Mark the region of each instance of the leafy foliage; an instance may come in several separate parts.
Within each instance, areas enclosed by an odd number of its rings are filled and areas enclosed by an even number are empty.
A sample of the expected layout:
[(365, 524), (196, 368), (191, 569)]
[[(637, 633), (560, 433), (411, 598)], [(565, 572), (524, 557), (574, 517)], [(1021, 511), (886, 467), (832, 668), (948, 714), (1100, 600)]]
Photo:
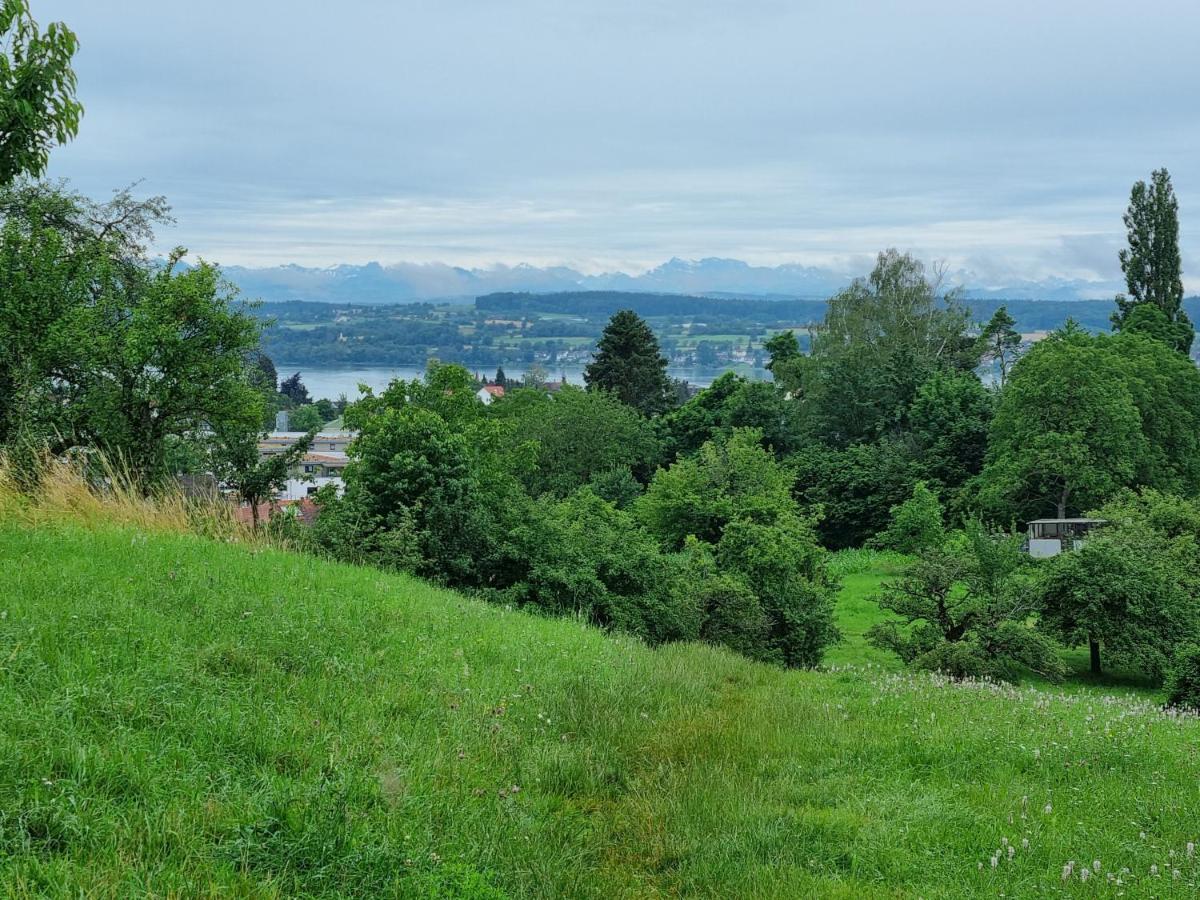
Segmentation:
[[(1150, 185), (1140, 180), (1133, 185), (1128, 209), (1124, 216), (1129, 246), (1119, 252), (1119, 259), (1126, 281), (1129, 296), (1119, 295), (1116, 299), (1118, 310), (1113, 316), (1113, 324), (1120, 330), (1133, 330), (1151, 334), (1185, 356), (1189, 354), (1194, 337), (1194, 327), (1182, 307), (1183, 294), (1182, 271), (1179, 241), (1178, 205), (1167, 169), (1159, 169), (1152, 173)], [(1152, 307), (1162, 315), (1147, 314), (1142, 307)]]
[(1099, 675), (1104, 655), (1110, 663), (1161, 679), (1169, 669), (1173, 647), (1200, 637), (1200, 551), (1197, 509), (1192, 504), (1148, 490), (1139, 496), (1125, 496), (1100, 509), (1098, 515), (1110, 524), (1089, 536), (1081, 548), (1049, 560), (1040, 586), (1041, 626), (1069, 646), (1091, 646), (1093, 671)]
[[(706, 600), (706, 618), (719, 633), (736, 634), (735, 642), (744, 643), (765, 617), (767, 639), (755, 655), (791, 666), (817, 665), (826, 646), (839, 638), (832, 620), (833, 581), (825, 570), (826, 554), (816, 539), (813, 520), (803, 515), (791, 495), (792, 478), (761, 445), (761, 433), (753, 429), (736, 429), (728, 436), (706, 442), (695, 456), (683, 458), (656, 474), (645, 495), (634, 504), (634, 513), (666, 549), (711, 552), (721, 574), (738, 577), (759, 600), (757, 609), (725, 582), (713, 586)], [(713, 610), (714, 597), (724, 596), (735, 605), (728, 610)]]
[(512, 451), (520, 453), (523, 447), (531, 446), (536, 459), (524, 470), (523, 481), (534, 496), (546, 493), (562, 498), (597, 479), (613, 479), (613, 472), (634, 470), (645, 475), (650, 462), (658, 456), (656, 437), (651, 424), (634, 410), (606, 391), (585, 391), (566, 385), (551, 397), (540, 391), (518, 390), (488, 408), (492, 416), (512, 425), (509, 433), (517, 444)]
[(1200, 645), (1189, 643), (1178, 648), (1175, 652), (1173, 661), (1169, 669), (1165, 685), (1168, 706), (1200, 712)]
[(966, 336), (967, 314), (956, 293), (940, 294), (938, 282), (927, 279), (922, 265), (911, 257), (893, 250), (881, 254), (869, 278), (860, 279), (830, 300), (824, 321), (813, 332), (811, 357), (804, 382), (804, 398), (811, 407), (816, 434), (832, 446), (843, 447), (907, 431), (909, 410), (921, 385), (936, 371), (970, 366), (969, 341)]
[(4, 50), (0, 55), (0, 186), (7, 186), (20, 175), (40, 176), (46, 170), (50, 149), (56, 144), (66, 143), (76, 135), (83, 109), (76, 97), (76, 77), (70, 63), (79, 45), (75, 34), (62, 23), (51, 23), (43, 32), (31, 16), (27, 0), (4, 0), (0, 6), (0, 29)]
[(880, 606), (899, 615), (902, 621), (879, 623), (868, 630), (867, 639), (876, 646), (894, 653), (913, 668), (941, 671), (954, 677), (987, 677), (1011, 681), (1025, 668), (1053, 680), (1062, 676), (1064, 668), (1055, 645), (1028, 624), (1036, 609), (1030, 598), (1030, 560), (1019, 550), (1019, 539), (989, 536), (979, 525), (951, 536), (945, 543), (925, 548), (904, 576), (886, 584), (878, 599)]
[(878, 535), (875, 542), (879, 547), (909, 554), (917, 553), (930, 548), (940, 546), (945, 538), (943, 509), (936, 495), (929, 489), (924, 481), (917, 481), (911, 497), (891, 510), (892, 519), (887, 529)]
[(1001, 516), (1024, 517), (1052, 514), (1062, 517), (1098, 506), (1126, 487), (1148, 486), (1193, 493), (1200, 485), (1200, 449), (1196, 430), (1200, 425), (1200, 375), (1195, 366), (1158, 342), (1133, 334), (1094, 337), (1066, 330), (1037, 344), (1014, 368), (1010, 383), (1002, 394), (992, 426), (980, 493), (986, 507)]

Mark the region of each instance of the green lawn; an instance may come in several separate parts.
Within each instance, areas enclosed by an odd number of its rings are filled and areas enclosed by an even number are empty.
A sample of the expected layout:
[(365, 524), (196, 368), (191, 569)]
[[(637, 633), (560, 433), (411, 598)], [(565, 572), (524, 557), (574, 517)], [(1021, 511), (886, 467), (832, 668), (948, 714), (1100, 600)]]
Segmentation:
[[(1200, 837), (1200, 725), (1128, 698), (957, 684), (881, 670), (787, 673), (702, 646), (645, 647), (568, 621), (544, 619), (462, 598), (408, 578), (198, 537), (60, 525), (26, 528), (0, 523), (6, 590), (0, 600), (0, 892), (7, 896), (788, 897), (1195, 897), (1200, 867), (1186, 848)], [(839, 615), (849, 635), (870, 617), (862, 599), (871, 575), (848, 580)], [(1100, 869), (1084, 883), (1078, 873), (1095, 859)]]

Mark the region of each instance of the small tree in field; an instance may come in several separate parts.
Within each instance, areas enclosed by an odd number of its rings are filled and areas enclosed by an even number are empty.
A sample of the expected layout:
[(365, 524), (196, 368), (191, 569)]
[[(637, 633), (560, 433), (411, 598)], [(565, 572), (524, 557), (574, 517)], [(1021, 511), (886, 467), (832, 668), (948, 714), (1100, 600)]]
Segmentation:
[(285, 487), (290, 471), (300, 462), (311, 447), (313, 436), (311, 432), (280, 453), (265, 457), (259, 453), (257, 432), (242, 431), (223, 435), (215, 459), (216, 473), (221, 480), (236, 490), (240, 498), (250, 505), (253, 527), (257, 530), (259, 523), (259, 506)]
[(897, 614), (901, 621), (879, 623), (868, 630), (866, 639), (875, 646), (893, 652), (912, 668), (943, 672), (955, 677), (989, 677), (1010, 681), (1024, 668), (1055, 680), (1064, 672), (1056, 644), (1027, 623), (1036, 609), (1030, 590), (1029, 560), (1020, 551), (1017, 538), (995, 538), (976, 526), (952, 536), (942, 545), (925, 549), (903, 577), (886, 583), (877, 599), (881, 607)]
[(882, 547), (904, 553), (916, 553), (941, 544), (945, 537), (942, 507), (936, 495), (928, 487), (924, 481), (918, 481), (914, 487), (912, 496), (903, 503), (892, 508), (892, 519), (888, 528), (877, 537), (876, 542)]
[(1088, 646), (1092, 674), (1102, 675), (1105, 660), (1159, 679), (1169, 670), (1174, 646), (1200, 639), (1200, 597), (1197, 511), (1190, 503), (1148, 490), (1140, 495), (1128, 495), (1103, 507), (1097, 514), (1109, 524), (1091, 535), (1081, 548), (1047, 561), (1039, 586), (1040, 627), (1069, 646)]

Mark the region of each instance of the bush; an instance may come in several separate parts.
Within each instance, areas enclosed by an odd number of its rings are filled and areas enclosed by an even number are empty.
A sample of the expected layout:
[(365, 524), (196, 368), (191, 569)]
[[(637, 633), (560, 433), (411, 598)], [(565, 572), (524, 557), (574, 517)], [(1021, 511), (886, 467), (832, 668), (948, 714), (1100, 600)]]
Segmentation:
[(944, 540), (943, 511), (937, 496), (929, 489), (924, 481), (919, 481), (915, 484), (911, 497), (891, 510), (892, 518), (888, 527), (873, 540), (879, 547), (907, 554), (912, 554), (938, 545)]
[(1187, 644), (1177, 650), (1166, 681), (1167, 703), (1169, 707), (1187, 709), (1200, 712), (1200, 645)]

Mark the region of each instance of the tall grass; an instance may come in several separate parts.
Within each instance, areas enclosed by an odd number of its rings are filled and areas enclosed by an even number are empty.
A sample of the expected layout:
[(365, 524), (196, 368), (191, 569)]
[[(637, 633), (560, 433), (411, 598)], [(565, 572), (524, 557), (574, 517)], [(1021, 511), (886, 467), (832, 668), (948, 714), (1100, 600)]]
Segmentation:
[(231, 505), (218, 497), (189, 498), (174, 483), (145, 490), (121, 462), (97, 453), (65, 458), (41, 451), (20, 464), (6, 454), (0, 453), (0, 515), (6, 521), (32, 526), (72, 523), (86, 527), (117, 526), (178, 533), (188, 532), (228, 540), (263, 540), (261, 536), (238, 522)]
[(894, 551), (869, 548), (854, 548), (841, 550), (831, 554), (828, 565), (829, 572), (838, 578), (870, 572), (882, 572), (889, 575), (902, 573), (913, 558)]

